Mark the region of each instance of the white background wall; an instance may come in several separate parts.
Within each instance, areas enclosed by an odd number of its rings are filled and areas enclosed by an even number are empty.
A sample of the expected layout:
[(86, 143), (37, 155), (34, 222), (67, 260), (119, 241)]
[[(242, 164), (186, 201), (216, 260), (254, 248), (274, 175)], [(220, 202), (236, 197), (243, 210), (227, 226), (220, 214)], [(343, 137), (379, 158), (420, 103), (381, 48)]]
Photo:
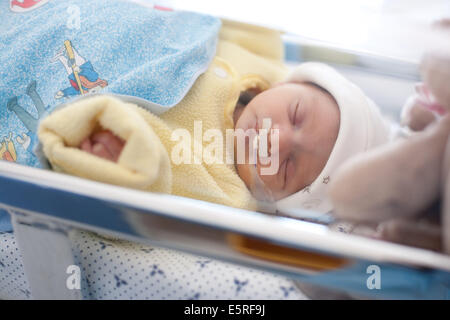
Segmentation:
[(431, 21), (445, 17), (450, 18), (450, 0), (278, 0), (274, 1), (250, 0), (154, 0), (155, 3), (181, 9), (196, 11), (277, 28), (306, 37), (324, 41), (357, 50), (361, 50), (383, 55), (415, 61), (419, 59), (428, 37), (427, 28)]

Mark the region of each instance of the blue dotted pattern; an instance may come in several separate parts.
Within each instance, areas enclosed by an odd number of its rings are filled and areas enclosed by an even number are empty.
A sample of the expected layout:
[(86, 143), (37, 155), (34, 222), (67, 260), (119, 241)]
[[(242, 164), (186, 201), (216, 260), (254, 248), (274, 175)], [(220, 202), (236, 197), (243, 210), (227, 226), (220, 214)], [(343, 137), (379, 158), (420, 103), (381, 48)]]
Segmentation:
[[(111, 241), (89, 232), (78, 231), (72, 237), (75, 262), (81, 269), (82, 277), (82, 292), (85, 299), (170, 299), (174, 300), (229, 299), (305, 299), (304, 295), (300, 292), (291, 280), (280, 276), (206, 258), (120, 240)], [(23, 269), (22, 260), (12, 233), (0, 233), (0, 299), (31, 299), (30, 291)]]
[(0, 233), (0, 299), (31, 299), (31, 294), (26, 277), (24, 273), (24, 268), (22, 263), (22, 259), (13, 234), (11, 233)]

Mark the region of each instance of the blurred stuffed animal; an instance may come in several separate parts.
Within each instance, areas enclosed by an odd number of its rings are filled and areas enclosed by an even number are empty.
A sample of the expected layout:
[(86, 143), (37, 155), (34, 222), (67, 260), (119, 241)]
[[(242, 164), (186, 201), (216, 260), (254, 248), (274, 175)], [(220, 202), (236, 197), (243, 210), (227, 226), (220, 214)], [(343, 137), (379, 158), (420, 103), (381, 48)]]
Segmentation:
[(333, 202), (337, 219), (354, 222), (358, 224), (374, 226), (374, 231), (370, 236), (381, 239), (443, 252), (450, 254), (450, 111), (450, 47), (450, 20), (445, 20), (435, 25), (442, 40), (441, 45), (426, 52), (423, 56), (420, 67), (423, 83), (416, 86), (417, 94), (409, 98), (402, 111), (401, 123), (416, 133), (406, 139), (401, 139), (350, 159), (341, 168), (330, 185), (329, 194)]

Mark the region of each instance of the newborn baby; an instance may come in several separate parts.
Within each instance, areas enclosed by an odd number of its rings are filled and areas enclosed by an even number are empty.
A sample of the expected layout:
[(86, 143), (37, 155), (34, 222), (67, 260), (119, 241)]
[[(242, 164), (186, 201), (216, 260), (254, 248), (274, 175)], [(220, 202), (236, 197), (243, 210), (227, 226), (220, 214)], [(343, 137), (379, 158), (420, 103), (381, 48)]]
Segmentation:
[[(244, 130), (261, 128), (261, 119), (271, 119), (273, 124), (272, 129), (279, 129), (279, 166), (275, 175), (260, 175), (260, 178), (276, 200), (281, 199), (302, 189), (313, 182), (323, 168), (328, 159), (337, 137), (339, 129), (339, 109), (337, 103), (329, 93), (319, 87), (309, 83), (282, 83), (257, 95), (245, 107), (241, 98), (234, 112), (234, 117), (235, 128)], [(111, 161), (117, 161), (124, 146), (125, 142), (108, 130), (100, 130), (87, 138), (80, 144), (80, 149)], [(246, 162), (241, 164), (236, 163), (237, 172), (250, 190), (254, 187), (252, 172), (248, 152)], [(263, 165), (258, 161), (257, 168)], [(246, 148), (248, 150), (248, 138)]]
[[(245, 163), (235, 163), (236, 172), (256, 199), (263, 200), (255, 188), (255, 178), (264, 184), (265, 196), (275, 203), (276, 209), (287, 214), (296, 215), (296, 209), (305, 208), (325, 213), (332, 209), (327, 199), (326, 188), (336, 167), (351, 156), (385, 142), (389, 139), (389, 128), (376, 107), (359, 89), (328, 66), (316, 63), (306, 63), (296, 68), (286, 80), (262, 92), (252, 89), (241, 93), (240, 98), (233, 111), (233, 119), (234, 129), (248, 130), (253, 129), (257, 131), (263, 127), (263, 119), (270, 119), (271, 129), (278, 129), (278, 150), (271, 150), (271, 136), (267, 137), (271, 158), (276, 157), (278, 166), (273, 175), (261, 174), (262, 163), (257, 161), (256, 166), (250, 163), (250, 152), (246, 152)], [(95, 132), (82, 141), (79, 148), (84, 151), (113, 162), (118, 160), (126, 142), (110, 131), (104, 129)], [(247, 136), (245, 148), (249, 149), (250, 140)]]

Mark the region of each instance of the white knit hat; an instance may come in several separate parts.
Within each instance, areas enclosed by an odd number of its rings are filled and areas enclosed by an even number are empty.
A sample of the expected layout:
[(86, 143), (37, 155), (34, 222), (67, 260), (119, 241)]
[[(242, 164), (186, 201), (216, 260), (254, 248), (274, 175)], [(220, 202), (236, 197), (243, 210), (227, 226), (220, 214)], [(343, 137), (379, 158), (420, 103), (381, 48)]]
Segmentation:
[(306, 82), (316, 84), (331, 94), (337, 102), (340, 112), (340, 126), (337, 139), (325, 167), (313, 183), (298, 192), (276, 202), (277, 210), (286, 214), (299, 217), (298, 209), (305, 209), (315, 211), (318, 215), (330, 212), (333, 208), (327, 196), (327, 188), (336, 170), (344, 161), (353, 156), (388, 141), (390, 129), (389, 123), (382, 116), (377, 106), (355, 85), (345, 78), (334, 69), (321, 63), (309, 62), (297, 66), (287, 78), (287, 82)]

